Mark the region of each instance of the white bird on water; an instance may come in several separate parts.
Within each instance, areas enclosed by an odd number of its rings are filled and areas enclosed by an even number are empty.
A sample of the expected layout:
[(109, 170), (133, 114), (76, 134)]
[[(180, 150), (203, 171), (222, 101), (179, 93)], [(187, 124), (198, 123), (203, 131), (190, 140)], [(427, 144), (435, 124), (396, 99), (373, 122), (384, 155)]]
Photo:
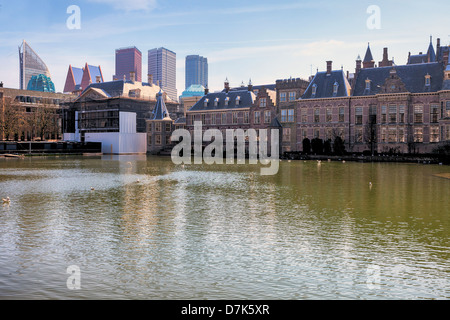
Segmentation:
[(8, 196), (5, 200), (3, 197), (2, 202), (3, 200), (3, 204), (9, 204), (10, 203), (10, 199)]

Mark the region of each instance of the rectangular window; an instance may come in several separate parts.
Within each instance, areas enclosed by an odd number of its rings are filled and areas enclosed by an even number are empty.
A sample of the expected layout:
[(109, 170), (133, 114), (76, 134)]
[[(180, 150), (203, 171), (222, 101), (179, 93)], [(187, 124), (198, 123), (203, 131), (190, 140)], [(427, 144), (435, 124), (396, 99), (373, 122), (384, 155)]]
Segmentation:
[(201, 120), (202, 124), (206, 124), (206, 114), (201, 114)]
[(381, 128), (381, 140), (382, 142), (386, 142), (386, 130), (387, 132), (386, 128), (382, 127), (384, 128)]
[(344, 107), (339, 107), (339, 122), (344, 122), (345, 118), (345, 111)]
[(281, 110), (281, 122), (287, 122), (287, 111), (288, 110), (285, 109)]
[(398, 140), (400, 143), (404, 143), (406, 142), (406, 138), (404, 129), (403, 128), (399, 128), (398, 133)]
[(433, 123), (438, 123), (439, 117), (439, 105), (431, 105), (430, 110), (430, 122)]
[(217, 114), (216, 113), (212, 113), (211, 116), (211, 125), (216, 125), (216, 118)]
[(362, 124), (363, 120), (363, 108), (361, 107), (356, 107), (355, 110), (355, 124), (360, 125)]
[(155, 135), (155, 144), (157, 145), (161, 145), (161, 135)]
[(305, 108), (306, 109), (302, 109), (301, 112), (302, 123), (307, 123), (307, 109)]
[(290, 142), (291, 140), (291, 128), (283, 128), (283, 141), (286, 142)]
[(414, 141), (417, 142), (423, 142), (423, 128), (421, 127), (417, 127), (415, 128), (414, 129)]
[(227, 114), (225, 113), (221, 113), (221, 124), (227, 124)]
[(423, 123), (423, 106), (414, 106), (414, 122), (417, 123)]
[(161, 132), (161, 123), (160, 122), (156, 122), (155, 125), (155, 132)]
[(356, 143), (362, 143), (363, 141), (363, 132), (362, 128), (357, 128), (356, 130), (355, 139)]
[(397, 129), (395, 128), (389, 128), (388, 131), (388, 142), (395, 143), (393, 142), (397, 142)]
[(257, 110), (254, 114), (254, 123), (256, 124), (260, 124), (261, 120), (260, 122), (260, 112), (258, 111)]
[(331, 122), (332, 120), (332, 110), (331, 108), (327, 108), (326, 113), (326, 122)]
[(448, 126), (445, 126), (445, 134), (444, 138), (446, 141), (450, 141), (450, 125), (446, 125)]
[(266, 124), (271, 122), (271, 111), (265, 111), (264, 114), (264, 123), (266, 123)]
[(443, 117), (446, 118), (450, 118), (450, 101), (447, 101), (446, 103), (446, 107)]
[(320, 109), (318, 108), (317, 107), (314, 111), (314, 121), (315, 123), (319, 123), (320, 121)]
[(165, 126), (165, 131), (167, 132), (171, 132), (171, 124), (170, 123), (166, 123)]
[(386, 123), (387, 121), (387, 107), (385, 106), (381, 106), (381, 123)]
[(244, 113), (244, 124), (249, 124), (249, 112), (247, 111), (245, 112)]
[(389, 123), (396, 123), (397, 121), (397, 106), (395, 105), (390, 105), (389, 108)]
[(286, 92), (281, 92), (280, 95), (280, 102), (286, 102)]
[(266, 107), (267, 106), (267, 102), (266, 98), (261, 98), (259, 102), (259, 106), (262, 108)]
[(399, 123), (404, 123), (405, 121), (405, 107), (404, 105), (400, 105), (399, 108)]
[(238, 124), (238, 112), (233, 112), (232, 115), (232, 123), (234, 124)]
[(296, 97), (296, 93), (295, 91), (293, 92), (289, 92), (289, 101), (295, 101)]
[(171, 135), (166, 135), (165, 138), (165, 145), (170, 145), (171, 143)]
[(289, 109), (288, 112), (288, 122), (294, 122), (295, 118), (294, 113), (294, 109)]
[(435, 143), (439, 142), (439, 127), (435, 126), (437, 127), (430, 127), (430, 141), (431, 143)]

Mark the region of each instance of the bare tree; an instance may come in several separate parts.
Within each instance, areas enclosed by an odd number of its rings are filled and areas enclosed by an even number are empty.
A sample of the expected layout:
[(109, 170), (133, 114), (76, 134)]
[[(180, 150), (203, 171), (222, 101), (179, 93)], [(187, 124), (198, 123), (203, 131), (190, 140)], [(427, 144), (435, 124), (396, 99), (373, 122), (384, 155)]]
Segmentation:
[(9, 140), (18, 136), (20, 131), (20, 125), (23, 121), (23, 117), (21, 117), (20, 111), (11, 102), (11, 98), (5, 98), (3, 102), (0, 117), (0, 137), (3, 140)]
[(366, 143), (370, 150), (372, 156), (374, 155), (377, 145), (377, 131), (376, 118), (374, 117), (369, 117), (369, 119), (364, 129), (364, 134), (363, 138), (365, 143)]
[(40, 107), (36, 107), (28, 119), (29, 127), (34, 133), (35, 137), (39, 137), (39, 138), (44, 141), (45, 135), (57, 132), (57, 127), (56, 120), (57, 114), (56, 109), (45, 105)]

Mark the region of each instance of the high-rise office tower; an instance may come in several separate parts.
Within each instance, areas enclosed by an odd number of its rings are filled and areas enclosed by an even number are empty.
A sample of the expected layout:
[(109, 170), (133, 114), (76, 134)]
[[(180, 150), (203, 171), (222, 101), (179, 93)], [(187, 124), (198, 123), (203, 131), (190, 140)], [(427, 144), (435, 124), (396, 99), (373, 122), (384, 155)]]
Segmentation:
[(177, 101), (178, 99), (177, 95), (176, 80), (176, 53), (167, 49), (163, 48), (156, 48), (148, 51), (148, 74), (153, 76), (153, 83), (159, 85), (167, 94), (172, 100)]
[(190, 55), (186, 57), (185, 85), (186, 89), (193, 85), (201, 85), (207, 88), (208, 82), (208, 63), (207, 58), (197, 55)]
[(128, 48), (122, 48), (116, 50), (116, 69), (114, 78), (116, 78), (119, 80), (123, 80), (124, 76), (126, 77), (126, 80), (130, 80), (130, 72), (135, 72), (135, 80), (138, 82), (142, 82), (142, 52), (135, 47), (130, 47)]
[(20, 89), (26, 90), (30, 81), (33, 76), (43, 75), (50, 78), (50, 74), (49, 70), (46, 65), (43, 61), (29, 45), (24, 41), (19, 48), (20, 75)]

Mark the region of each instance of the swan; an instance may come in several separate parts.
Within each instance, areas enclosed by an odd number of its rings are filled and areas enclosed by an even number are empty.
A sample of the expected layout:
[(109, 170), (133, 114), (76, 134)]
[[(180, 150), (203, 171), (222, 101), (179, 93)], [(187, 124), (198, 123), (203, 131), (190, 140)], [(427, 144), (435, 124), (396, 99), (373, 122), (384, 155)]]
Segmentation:
[(3, 204), (9, 204), (10, 203), (10, 199), (8, 196), (5, 200), (3, 197), (2, 202), (3, 200)]

